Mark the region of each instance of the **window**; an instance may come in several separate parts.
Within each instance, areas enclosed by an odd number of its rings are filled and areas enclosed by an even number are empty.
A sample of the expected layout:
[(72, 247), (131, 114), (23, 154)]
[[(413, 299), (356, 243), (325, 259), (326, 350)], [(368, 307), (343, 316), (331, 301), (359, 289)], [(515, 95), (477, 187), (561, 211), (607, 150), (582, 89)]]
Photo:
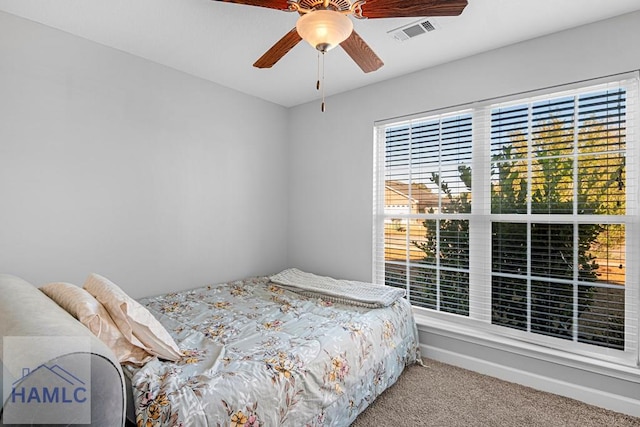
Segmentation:
[(638, 77), (634, 74), (514, 99), (498, 99), (459, 109), (376, 124), (376, 166), (374, 221), (374, 272), (377, 282), (406, 289), (409, 301), (420, 311), (444, 313), (450, 319), (505, 335), (573, 352), (593, 354), (618, 361), (638, 362), (638, 301), (640, 242), (633, 238), (639, 227), (638, 201), (640, 170), (637, 130)]

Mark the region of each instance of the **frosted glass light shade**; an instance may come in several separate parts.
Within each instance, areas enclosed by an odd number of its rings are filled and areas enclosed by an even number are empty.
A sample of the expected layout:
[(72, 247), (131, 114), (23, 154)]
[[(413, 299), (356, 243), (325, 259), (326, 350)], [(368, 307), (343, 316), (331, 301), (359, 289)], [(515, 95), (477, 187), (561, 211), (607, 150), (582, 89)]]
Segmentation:
[(331, 10), (315, 10), (302, 15), (298, 20), (296, 24), (296, 28), (299, 35), (313, 47), (323, 52), (325, 52), (333, 48), (349, 37), (353, 29), (353, 23), (347, 16), (339, 12)]

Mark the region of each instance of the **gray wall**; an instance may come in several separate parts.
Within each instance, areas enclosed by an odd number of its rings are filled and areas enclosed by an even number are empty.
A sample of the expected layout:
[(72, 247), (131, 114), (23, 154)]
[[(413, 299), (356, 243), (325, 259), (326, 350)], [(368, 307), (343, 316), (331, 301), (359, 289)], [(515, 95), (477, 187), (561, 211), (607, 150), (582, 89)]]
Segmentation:
[(286, 109), (133, 56), (0, 12), (0, 272), (18, 275), (37, 285), (60, 279), (81, 285), (90, 271), (105, 275), (136, 297), (276, 271), (286, 266), (287, 224)]
[(314, 272), (359, 280), (372, 280), (372, 202), (373, 128), (374, 121), (535, 89), (639, 69), (640, 65), (640, 13), (634, 13), (571, 30), (513, 45), (328, 98), (326, 114), (320, 115), (317, 102), (291, 108), (289, 121), (291, 167), (290, 192), (289, 261), (291, 265)]

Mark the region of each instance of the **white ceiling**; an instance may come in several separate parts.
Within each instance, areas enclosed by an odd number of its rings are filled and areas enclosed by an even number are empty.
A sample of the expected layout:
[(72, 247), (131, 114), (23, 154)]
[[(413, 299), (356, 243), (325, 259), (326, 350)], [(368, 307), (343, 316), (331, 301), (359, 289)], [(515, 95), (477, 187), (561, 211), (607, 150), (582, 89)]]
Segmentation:
[[(0, 0), (0, 10), (41, 23), (267, 100), (288, 107), (320, 98), (315, 86), (317, 75), (317, 52), (303, 41), (270, 69), (255, 69), (251, 64), (296, 24), (297, 14), (270, 9), (208, 0)], [(386, 32), (417, 20), (413, 18), (354, 20), (354, 28), (386, 64), (377, 71), (366, 74), (338, 47), (325, 56), (326, 95), (335, 94), (499, 47), (633, 11), (640, 10), (640, 0), (469, 0), (469, 4), (460, 16), (431, 18), (439, 29), (401, 43), (391, 38)]]

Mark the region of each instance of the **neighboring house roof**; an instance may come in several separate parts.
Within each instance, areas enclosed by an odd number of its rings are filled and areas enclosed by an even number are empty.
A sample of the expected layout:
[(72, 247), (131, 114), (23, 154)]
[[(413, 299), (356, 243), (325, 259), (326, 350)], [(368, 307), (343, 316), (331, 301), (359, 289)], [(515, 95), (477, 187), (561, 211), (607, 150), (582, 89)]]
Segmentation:
[(424, 213), (428, 208), (438, 208), (438, 195), (433, 193), (430, 189), (423, 184), (415, 183), (409, 184), (405, 182), (393, 180), (387, 180), (385, 183), (385, 205), (389, 206), (410, 205), (416, 208), (417, 212)]

